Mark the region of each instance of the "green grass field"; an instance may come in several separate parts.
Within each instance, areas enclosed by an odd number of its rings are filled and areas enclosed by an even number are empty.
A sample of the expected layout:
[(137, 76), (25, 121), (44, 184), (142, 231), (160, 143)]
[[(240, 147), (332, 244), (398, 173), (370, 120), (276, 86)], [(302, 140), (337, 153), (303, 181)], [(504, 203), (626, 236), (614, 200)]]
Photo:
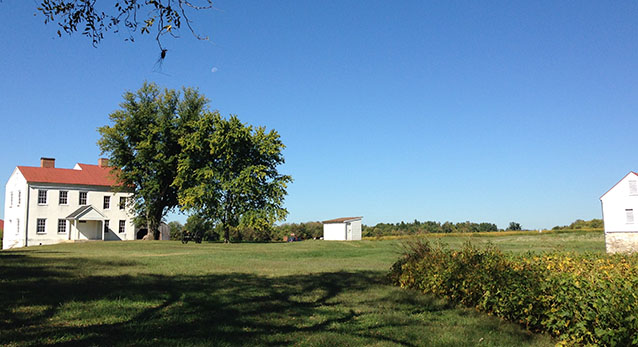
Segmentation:
[[(293, 243), (249, 244), (186, 244), (164, 241), (96, 242), (36, 247), (15, 251), (0, 251), (0, 344), (13, 345), (229, 345), (324, 345), (489, 346), (550, 346), (556, 342), (547, 336), (532, 334), (517, 326), (466, 308), (450, 307), (445, 301), (388, 285), (385, 276), (402, 251), (401, 240), (349, 242), (308, 241)], [(524, 251), (563, 250), (604, 252), (604, 238), (601, 232), (502, 235), (498, 236), (431, 236), (434, 242), (441, 241), (456, 247), (468, 240), (477, 244), (490, 242), (505, 250)]]

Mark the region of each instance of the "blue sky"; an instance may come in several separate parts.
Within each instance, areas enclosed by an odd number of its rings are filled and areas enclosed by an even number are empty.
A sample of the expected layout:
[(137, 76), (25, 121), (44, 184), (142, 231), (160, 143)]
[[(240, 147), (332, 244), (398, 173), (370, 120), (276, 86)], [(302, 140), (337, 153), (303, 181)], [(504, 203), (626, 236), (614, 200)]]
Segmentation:
[[(8, 179), (15, 165), (37, 166), (41, 156), (56, 157), (56, 167), (72, 167), (76, 162), (95, 163), (99, 156), (97, 127), (108, 123), (108, 114), (117, 109), (124, 91), (138, 89), (145, 80), (170, 88), (197, 87), (223, 115), (236, 114), (245, 122), (278, 130), (286, 146), (286, 163), (280, 170), (293, 176), (286, 201), (290, 223), (357, 215), (364, 215), (364, 224), (418, 220), (494, 222), (503, 229), (512, 220), (527, 228), (549, 228), (579, 219), (601, 218), (599, 197), (628, 172), (636, 169), (636, 124), (638, 108), (638, 2), (551, 1), (533, 2), (417, 1), (215, 1), (215, 10), (193, 15), (194, 26), (211, 41), (199, 41), (183, 29), (179, 40), (166, 38), (167, 58), (160, 73), (152, 71), (160, 52), (152, 37), (137, 37), (136, 43), (124, 42), (125, 35), (111, 34), (95, 49), (83, 35), (57, 37), (55, 24), (44, 25), (33, 1), (6, 0), (0, 3), (1, 42), (0, 67), (0, 178)], [(168, 219), (185, 221), (183, 216), (169, 215)]]

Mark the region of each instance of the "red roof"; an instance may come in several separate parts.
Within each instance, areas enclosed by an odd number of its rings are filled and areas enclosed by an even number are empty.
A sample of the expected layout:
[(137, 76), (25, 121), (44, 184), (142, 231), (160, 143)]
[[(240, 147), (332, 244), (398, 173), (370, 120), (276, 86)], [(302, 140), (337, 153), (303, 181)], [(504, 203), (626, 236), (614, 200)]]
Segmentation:
[(118, 185), (114, 176), (111, 172), (112, 167), (101, 167), (97, 165), (81, 164), (77, 164), (80, 168), (79, 170), (73, 169), (50, 168), (18, 166), (18, 168), (28, 182), (43, 183), (53, 183), (78, 185), (111, 186)]
[(0, 220), (0, 230), (3, 230), (4, 228), (4, 222), (1, 218)]

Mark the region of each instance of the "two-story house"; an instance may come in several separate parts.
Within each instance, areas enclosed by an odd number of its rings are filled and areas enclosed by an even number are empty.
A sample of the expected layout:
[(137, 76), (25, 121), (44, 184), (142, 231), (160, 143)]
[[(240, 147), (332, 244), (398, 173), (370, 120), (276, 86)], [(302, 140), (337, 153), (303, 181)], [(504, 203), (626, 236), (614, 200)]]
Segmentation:
[(133, 218), (128, 205), (131, 193), (115, 189), (117, 184), (106, 159), (99, 159), (98, 165), (78, 164), (72, 169), (55, 168), (55, 159), (42, 157), (40, 167), (19, 166), (15, 168), (6, 185), (5, 198), (3, 249), (41, 245), (80, 240), (135, 240), (135, 230)]

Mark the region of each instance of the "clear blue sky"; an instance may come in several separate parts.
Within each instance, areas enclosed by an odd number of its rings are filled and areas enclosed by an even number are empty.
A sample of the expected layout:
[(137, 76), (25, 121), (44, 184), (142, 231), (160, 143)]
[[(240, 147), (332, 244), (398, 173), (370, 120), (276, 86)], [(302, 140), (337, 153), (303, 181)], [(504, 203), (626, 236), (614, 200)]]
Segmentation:
[[(216, 10), (194, 15), (196, 30), (211, 37), (210, 42), (198, 41), (183, 29), (179, 40), (166, 39), (164, 44), (169, 50), (161, 74), (152, 71), (159, 52), (152, 37), (137, 38), (136, 43), (124, 42), (124, 35), (108, 35), (97, 49), (83, 35), (57, 37), (55, 24), (44, 25), (33, 0), (7, 0), (0, 2), (0, 118), (0, 177), (5, 183), (16, 165), (38, 166), (40, 156), (56, 157), (56, 167), (72, 167), (76, 162), (95, 163), (99, 156), (97, 127), (108, 123), (108, 114), (117, 109), (125, 90), (136, 90), (147, 80), (168, 88), (197, 87), (223, 115), (236, 114), (245, 122), (278, 130), (287, 147), (281, 171), (294, 177), (286, 202), (290, 223), (362, 214), (365, 224), (418, 220), (494, 222), (501, 228), (516, 220), (525, 228), (548, 228), (581, 219), (601, 218), (599, 197), (629, 171), (636, 170), (638, 103), (638, 2), (564, 1), (522, 2), (426, 1), (215, 1)], [(169, 219), (185, 220), (183, 216), (169, 215)]]

